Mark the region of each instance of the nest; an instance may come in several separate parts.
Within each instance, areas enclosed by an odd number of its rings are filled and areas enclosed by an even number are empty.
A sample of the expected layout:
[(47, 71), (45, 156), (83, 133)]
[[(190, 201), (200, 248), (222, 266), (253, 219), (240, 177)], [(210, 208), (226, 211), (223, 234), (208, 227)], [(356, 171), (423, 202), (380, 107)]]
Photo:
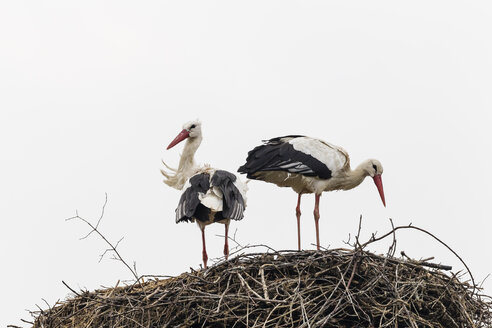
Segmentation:
[(489, 297), (479, 294), (479, 289), (473, 284), (462, 282), (456, 274), (449, 275), (438, 269), (425, 267), (425, 263), (378, 255), (358, 249), (335, 249), (323, 251), (287, 251), (238, 255), (233, 259), (219, 263), (206, 270), (184, 273), (179, 276), (166, 279), (154, 278), (125, 286), (77, 293), (71, 298), (47, 310), (37, 312), (34, 327), (283, 327), (444, 327), (492, 327), (492, 304)]

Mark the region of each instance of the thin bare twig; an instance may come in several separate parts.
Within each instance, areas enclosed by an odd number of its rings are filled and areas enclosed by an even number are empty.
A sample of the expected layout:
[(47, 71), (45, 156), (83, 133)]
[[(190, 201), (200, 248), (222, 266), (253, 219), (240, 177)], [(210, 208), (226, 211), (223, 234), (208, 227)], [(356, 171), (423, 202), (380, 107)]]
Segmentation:
[(370, 240), (363, 244), (362, 243), (362, 248), (364, 248), (368, 245), (375, 242), (379, 241), (390, 235), (394, 235), (397, 230), (410, 229), (416, 230), (424, 233), (430, 236), (436, 240), (444, 246), (457, 257), (466, 269), (472, 281), (473, 288), (473, 292), (475, 292), (476, 284), (473, 276), (468, 266), (464, 261), (453, 249), (440, 239), (433, 234), (422, 228), (417, 227), (415, 226), (410, 225), (406, 226), (399, 226), (395, 227), (387, 233), (379, 237), (375, 237), (374, 233)]
[(117, 247), (123, 238), (122, 238), (114, 245), (97, 229), (104, 215), (108, 199), (107, 192), (105, 195), (105, 199), (104, 203), (102, 207), (101, 213), (96, 225), (94, 225), (90, 222), (84, 218), (79, 216), (78, 211), (76, 211), (76, 216), (65, 219), (68, 221), (75, 219), (79, 219), (85, 223), (91, 228), (90, 232), (80, 239), (85, 239), (93, 233), (95, 233), (110, 247), (104, 251), (100, 256), (100, 262), (104, 256), (107, 252), (111, 252), (115, 255), (117, 260), (124, 264), (125, 267), (131, 272), (137, 282), (139, 278), (136, 270), (131, 268), (118, 251)]

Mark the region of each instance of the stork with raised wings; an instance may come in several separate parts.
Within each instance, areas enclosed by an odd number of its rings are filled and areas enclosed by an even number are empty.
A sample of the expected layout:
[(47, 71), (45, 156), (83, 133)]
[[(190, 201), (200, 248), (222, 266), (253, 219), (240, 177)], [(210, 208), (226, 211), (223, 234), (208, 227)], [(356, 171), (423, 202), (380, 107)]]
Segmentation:
[(201, 124), (198, 120), (185, 123), (183, 129), (169, 145), (167, 149), (171, 148), (182, 141), (187, 140), (180, 159), (178, 169), (173, 169), (163, 162), (172, 173), (160, 170), (165, 177), (164, 182), (175, 189), (183, 190), (176, 211), (176, 223), (183, 222), (197, 222), (202, 234), (203, 251), (202, 252), (204, 267), (207, 268), (208, 255), (206, 251), (205, 232), (205, 227), (212, 223), (221, 223), (225, 225), (224, 255), (227, 260), (229, 254), (228, 235), (230, 220), (239, 220), (243, 218), (246, 205), (246, 196), (247, 186), (235, 174), (222, 170), (214, 169), (207, 165), (200, 167), (194, 162), (194, 156), (202, 140)]
[(377, 187), (384, 206), (385, 201), (381, 176), (383, 168), (379, 160), (371, 159), (362, 162), (355, 170), (351, 170), (349, 156), (345, 150), (339, 147), (318, 139), (299, 135), (290, 135), (263, 141), (263, 145), (258, 146), (249, 152), (245, 164), (237, 170), (241, 173), (246, 173), (248, 178), (270, 182), (282, 187), (291, 187), (298, 195), (296, 211), (298, 236), (298, 249), (301, 250), (300, 227), (300, 219), (301, 213), (300, 209), (301, 195), (307, 193), (315, 193), (315, 204), (314, 213), (317, 249), (320, 249), (319, 232), (319, 206), (320, 196), (323, 191), (348, 190), (356, 187), (368, 176), (372, 177)]

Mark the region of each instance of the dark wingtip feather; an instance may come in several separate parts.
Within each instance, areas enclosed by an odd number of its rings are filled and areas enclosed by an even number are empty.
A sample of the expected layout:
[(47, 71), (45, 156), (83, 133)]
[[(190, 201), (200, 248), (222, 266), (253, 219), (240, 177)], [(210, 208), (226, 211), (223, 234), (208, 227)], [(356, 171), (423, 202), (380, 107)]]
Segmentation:
[(190, 185), (182, 194), (176, 210), (176, 222), (193, 222), (193, 217), (200, 219), (200, 218), (196, 212), (200, 212), (200, 206), (199, 193), (205, 193), (210, 187), (209, 180), (210, 176), (207, 172), (195, 175), (189, 179)]
[(241, 173), (245, 174), (243, 173), (247, 173), (246, 166), (246, 164), (245, 164), (241, 166), (240, 166), (237, 171), (237, 172)]
[(222, 213), (223, 217), (235, 220), (241, 220), (243, 217), (243, 213), (245, 209), (245, 205), (244, 200), (240, 192), (234, 184), (237, 178), (235, 175), (229, 172), (221, 170), (217, 170), (212, 177), (211, 182), (212, 186), (218, 187), (221, 191), (223, 195), (223, 208)]

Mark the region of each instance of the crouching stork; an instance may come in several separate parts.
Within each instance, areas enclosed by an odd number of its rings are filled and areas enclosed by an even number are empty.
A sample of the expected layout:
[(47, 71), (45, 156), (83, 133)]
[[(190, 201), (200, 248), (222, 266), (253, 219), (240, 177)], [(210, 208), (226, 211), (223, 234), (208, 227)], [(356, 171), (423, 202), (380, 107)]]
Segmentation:
[(221, 223), (225, 225), (224, 255), (227, 260), (229, 254), (228, 237), (229, 224), (231, 220), (239, 220), (243, 218), (246, 205), (246, 199), (247, 185), (240, 180), (235, 174), (222, 170), (214, 169), (207, 165), (201, 167), (194, 162), (194, 155), (202, 140), (201, 123), (197, 121), (192, 121), (185, 124), (182, 131), (178, 135), (169, 145), (167, 149), (171, 148), (182, 141), (187, 140), (181, 156), (178, 168), (174, 169), (163, 163), (171, 172), (161, 171), (165, 178), (164, 182), (175, 189), (183, 190), (176, 211), (176, 223), (183, 222), (196, 222), (200, 228), (202, 235), (203, 252), (202, 252), (204, 267), (207, 268), (208, 255), (206, 251), (205, 232), (205, 227), (212, 223)]
[(349, 156), (345, 150), (339, 147), (318, 139), (299, 135), (290, 135), (263, 141), (263, 145), (258, 146), (249, 152), (245, 164), (239, 168), (238, 172), (247, 174), (247, 178), (265, 181), (283, 187), (291, 187), (298, 195), (296, 211), (298, 236), (298, 249), (301, 250), (300, 227), (300, 219), (301, 213), (300, 209), (301, 195), (307, 193), (315, 193), (314, 217), (315, 221), (317, 250), (320, 248), (319, 233), (319, 205), (320, 197), (323, 191), (348, 190), (357, 187), (368, 175), (373, 178), (384, 206), (386, 207), (381, 176), (384, 169), (378, 160), (370, 159), (363, 162), (355, 169), (351, 170)]

